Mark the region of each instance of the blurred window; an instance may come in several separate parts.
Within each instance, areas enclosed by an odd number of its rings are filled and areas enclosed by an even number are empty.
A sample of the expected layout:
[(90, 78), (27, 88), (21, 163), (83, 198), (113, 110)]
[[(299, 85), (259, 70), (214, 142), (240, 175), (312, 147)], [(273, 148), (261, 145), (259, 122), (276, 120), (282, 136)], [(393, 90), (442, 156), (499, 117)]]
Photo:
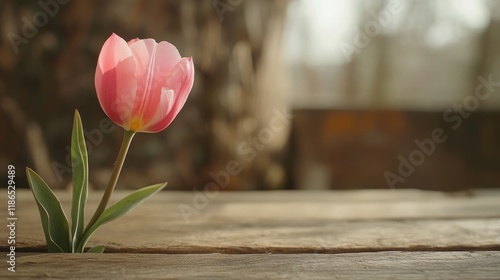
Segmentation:
[[(294, 0), (289, 7), (285, 35), (285, 53), (289, 66), (292, 84), (292, 103), (295, 108), (390, 108), (420, 110), (445, 110), (472, 93), (478, 83), (477, 77), (481, 75), (487, 79), (491, 73), (500, 82), (500, 75), (495, 75), (498, 69), (500, 42), (495, 35), (500, 31), (498, 20), (499, 1), (475, 0), (378, 0), (360, 1), (338, 0)], [(500, 95), (495, 95), (482, 104), (481, 108), (500, 108)]]

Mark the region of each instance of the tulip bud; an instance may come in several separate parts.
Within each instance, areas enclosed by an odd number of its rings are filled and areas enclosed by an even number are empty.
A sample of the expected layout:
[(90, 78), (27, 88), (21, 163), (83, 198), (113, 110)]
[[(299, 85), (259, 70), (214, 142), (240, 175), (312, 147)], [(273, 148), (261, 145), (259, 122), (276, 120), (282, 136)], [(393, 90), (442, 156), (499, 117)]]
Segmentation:
[(161, 131), (169, 125), (183, 107), (192, 88), (194, 80), (194, 65), (191, 57), (182, 58), (174, 45), (164, 41), (158, 43), (152, 39), (135, 39), (127, 42), (115, 34), (112, 34), (103, 45), (98, 60), (95, 77), (95, 86), (99, 102), (103, 110), (110, 119), (128, 131), (153, 133)]

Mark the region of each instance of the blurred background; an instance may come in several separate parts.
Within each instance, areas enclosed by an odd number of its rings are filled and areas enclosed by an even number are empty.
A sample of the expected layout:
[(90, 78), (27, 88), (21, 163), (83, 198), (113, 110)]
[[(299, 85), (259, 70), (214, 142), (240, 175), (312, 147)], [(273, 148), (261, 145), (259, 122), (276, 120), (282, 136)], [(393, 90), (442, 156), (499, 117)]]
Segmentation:
[(67, 188), (70, 183), (69, 147), (74, 110), (79, 109), (87, 136), (91, 186), (96, 189), (104, 188), (111, 173), (123, 132), (120, 127), (110, 127), (95, 95), (94, 76), (97, 59), (102, 44), (113, 32), (128, 40), (138, 37), (169, 41), (178, 47), (182, 56), (193, 56), (196, 68), (195, 86), (184, 108), (169, 128), (158, 134), (140, 134), (134, 139), (117, 188), (136, 188), (168, 180), (168, 189), (179, 190), (203, 189), (207, 183), (214, 182), (223, 190), (398, 188), (416, 188), (452, 191), (478, 187), (500, 187), (500, 1), (476, 0), (246, 0), (182, 0), (148, 1), (46, 0), (34, 1), (0, 0), (0, 92), (0, 166), (15, 165), (18, 171), (17, 186), (26, 187), (25, 166), (33, 167), (53, 188)]

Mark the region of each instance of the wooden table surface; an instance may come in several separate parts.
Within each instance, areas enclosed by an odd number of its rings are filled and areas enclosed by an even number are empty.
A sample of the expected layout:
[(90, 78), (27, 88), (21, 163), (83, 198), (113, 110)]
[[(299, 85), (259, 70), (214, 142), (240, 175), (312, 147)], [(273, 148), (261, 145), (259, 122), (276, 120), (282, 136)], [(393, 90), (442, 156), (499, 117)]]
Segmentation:
[[(457, 193), (447, 193), (413, 190), (310, 191), (237, 192), (221, 193), (211, 198), (204, 198), (203, 193), (183, 192), (161, 192), (125, 216), (104, 226), (96, 232), (89, 242), (89, 246), (101, 244), (106, 247), (106, 254), (44, 254), (44, 240), (38, 213), (31, 192), (18, 189), (16, 205), (17, 226), (16, 231), (16, 273), (9, 272), (5, 254), (0, 277), (34, 278), (151, 279), (163, 278), (190, 279), (198, 277), (212, 279), (228, 278), (241, 279), (253, 278), (316, 279), (500, 279), (500, 190), (475, 190)], [(100, 192), (92, 191), (87, 202), (88, 218), (92, 214), (101, 196)], [(60, 191), (58, 195), (69, 214), (70, 192)], [(5, 228), (0, 243), (1, 252), (7, 252), (8, 246)], [(129, 192), (117, 190), (111, 199), (115, 201)], [(6, 194), (0, 198), (0, 205), (7, 205)], [(6, 212), (2, 210), (0, 218), (7, 224)]]

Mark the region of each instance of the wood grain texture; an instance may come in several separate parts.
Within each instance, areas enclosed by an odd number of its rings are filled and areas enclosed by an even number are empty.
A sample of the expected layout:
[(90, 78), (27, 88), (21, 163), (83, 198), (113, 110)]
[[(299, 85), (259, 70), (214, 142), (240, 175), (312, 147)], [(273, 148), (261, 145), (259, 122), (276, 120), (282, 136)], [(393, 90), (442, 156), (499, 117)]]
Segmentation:
[(207, 279), (371, 279), (498, 279), (500, 274), (500, 252), (483, 251), (485, 252), (387, 252), (344, 254), (252, 254), (238, 255), (216, 254), (188, 254), (176, 255), (154, 254), (38, 254), (19, 257), (15, 274), (4, 269), (0, 270), (0, 278), (13, 277), (27, 279), (53, 278), (62, 279), (184, 279), (200, 278)]
[[(127, 215), (102, 227), (90, 240), (89, 246), (101, 244), (106, 246), (106, 252), (139, 253), (170, 253), (185, 254), (210, 253), (330, 253), (402, 250), (410, 251), (489, 250), (500, 250), (500, 192), (493, 190), (478, 190), (468, 193), (450, 194), (413, 190), (365, 190), (367, 191), (277, 192), (220, 193), (215, 197), (209, 199), (204, 207), (198, 207), (199, 213), (190, 217), (189, 223), (184, 219), (179, 209), (180, 204), (197, 209), (193, 204), (194, 193), (178, 192), (162, 192)], [(17, 245), (19, 251), (43, 251), (45, 246), (38, 213), (31, 192), (18, 190), (17, 205)], [(96, 206), (101, 193), (91, 192), (87, 204), (88, 218)], [(65, 209), (70, 209), (70, 192), (58, 192)], [(0, 248), (3, 252), (7, 248), (6, 239), (0, 239)], [(112, 196), (114, 201), (128, 192), (118, 191)], [(6, 205), (5, 196), (0, 196), (0, 205)], [(2, 210), (0, 218), (5, 220), (6, 213)]]

